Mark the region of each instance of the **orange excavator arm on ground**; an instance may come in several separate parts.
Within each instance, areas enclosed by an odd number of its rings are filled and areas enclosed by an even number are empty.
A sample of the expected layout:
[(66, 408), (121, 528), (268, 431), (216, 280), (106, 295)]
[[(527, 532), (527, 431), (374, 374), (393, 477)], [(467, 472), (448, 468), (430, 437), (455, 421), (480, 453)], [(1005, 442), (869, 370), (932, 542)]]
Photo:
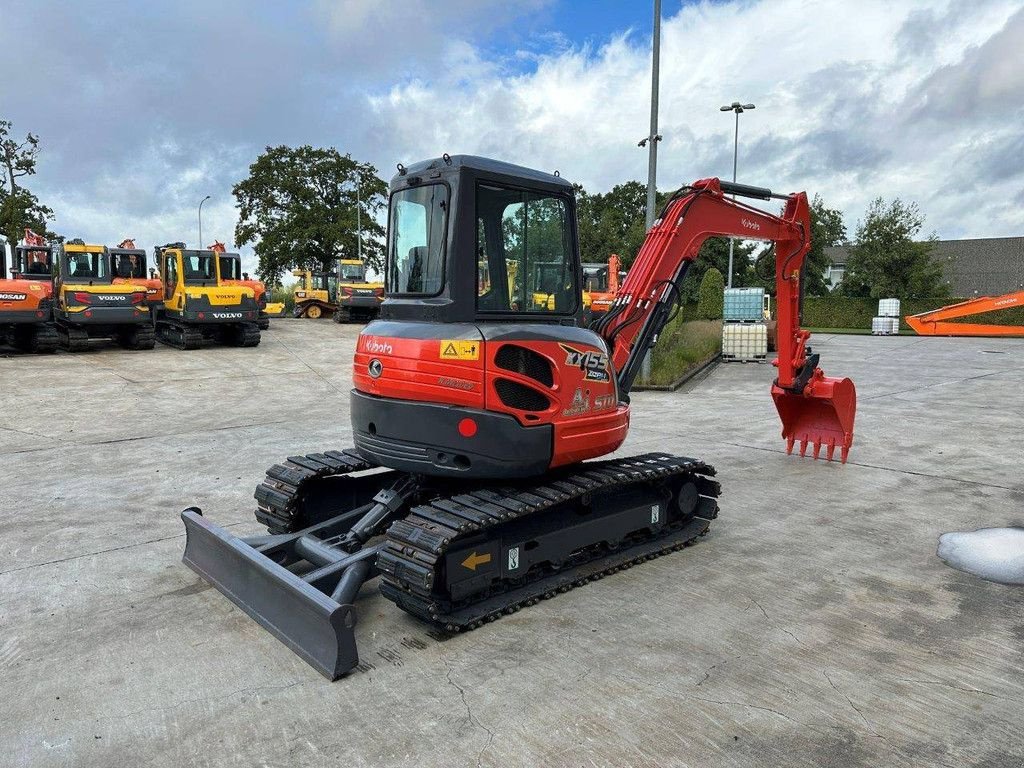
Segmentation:
[(995, 297), (983, 297), (950, 305), (931, 311), (905, 317), (906, 322), (918, 335), (977, 336), (1024, 336), (1024, 326), (946, 322), (972, 315), (1024, 305), (1024, 291), (1018, 291)]
[[(810, 245), (809, 208), (806, 193), (779, 195), (770, 190), (711, 179), (700, 180), (674, 193), (651, 228), (610, 310), (591, 326), (606, 339), (621, 392), (628, 393), (647, 354), (679, 305), (682, 281), (690, 264), (697, 259), (702, 243), (711, 236), (728, 236), (769, 241), (775, 243), (778, 332), (776, 366), (779, 372), (771, 391), (781, 420), (788, 451), (799, 441), (802, 456), (811, 443), (816, 459), (823, 445), (830, 460), (837, 446), (845, 463), (852, 442), (856, 402), (855, 388), (851, 380), (825, 377), (807, 343), (811, 334), (799, 327), (800, 273)], [(778, 199), (786, 202), (783, 213), (777, 216), (730, 198), (726, 194), (762, 200)]]

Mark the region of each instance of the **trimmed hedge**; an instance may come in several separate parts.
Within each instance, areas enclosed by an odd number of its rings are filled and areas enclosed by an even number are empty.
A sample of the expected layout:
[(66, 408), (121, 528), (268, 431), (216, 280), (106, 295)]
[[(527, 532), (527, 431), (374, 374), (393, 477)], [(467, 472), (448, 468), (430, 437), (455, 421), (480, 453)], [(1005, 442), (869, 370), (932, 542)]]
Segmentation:
[[(872, 318), (877, 316), (878, 300), (870, 298), (830, 297), (805, 297), (803, 305), (803, 326), (814, 328), (836, 328), (853, 329), (860, 328), (870, 331)], [(989, 324), (1024, 325), (1024, 307), (1015, 307), (1010, 309), (985, 313), (956, 320), (956, 322)], [(900, 324), (901, 330), (909, 330), (904, 317), (934, 310), (965, 299), (938, 298), (901, 300), (901, 311)]]
[(717, 320), (723, 318), (724, 302), (724, 279), (720, 271), (713, 267), (705, 272), (698, 290), (698, 305), (697, 314), (699, 319), (706, 320)]

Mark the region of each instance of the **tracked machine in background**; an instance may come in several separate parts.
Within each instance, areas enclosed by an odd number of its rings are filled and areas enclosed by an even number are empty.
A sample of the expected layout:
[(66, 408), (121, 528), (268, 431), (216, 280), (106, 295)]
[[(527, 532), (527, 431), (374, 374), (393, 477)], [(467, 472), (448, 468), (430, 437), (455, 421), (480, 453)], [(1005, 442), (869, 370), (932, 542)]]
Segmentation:
[(338, 264), (338, 275), (336, 299), (337, 307), (333, 316), (334, 322), (343, 323), (352, 321), (359, 322), (368, 322), (379, 316), (380, 306), (384, 298), (384, 283), (375, 283), (367, 280), (365, 264), (357, 259), (339, 259)]
[(265, 284), (259, 280), (251, 279), (248, 274), (242, 271), (241, 258), (238, 253), (227, 253), (224, 242), (216, 241), (207, 248), (218, 254), (218, 269), (221, 282), (225, 285), (243, 286), (252, 289), (258, 311), (257, 324), (261, 330), (268, 330), (270, 326), (270, 316), (268, 312), (268, 292)]
[(252, 288), (226, 284), (221, 280), (217, 262), (218, 254), (210, 250), (189, 250), (180, 242), (154, 248), (154, 260), (159, 266), (163, 289), (163, 303), (157, 315), (156, 328), (160, 342), (182, 349), (197, 349), (206, 338), (231, 346), (254, 347), (260, 343), (260, 330), (257, 324), (258, 310)]
[[(703, 241), (713, 234), (770, 240), (776, 244), (779, 329), (778, 377), (771, 388), (787, 445), (845, 460), (853, 438), (855, 391), (850, 379), (825, 378), (797, 320), (800, 272), (811, 241), (806, 194), (775, 195), (769, 190), (705, 179), (682, 188), (671, 197), (650, 231), (613, 305), (589, 327), (582, 327), (582, 273), (578, 252), (574, 189), (557, 176), (482, 158), (446, 156), (400, 170), (390, 185), (386, 296), (381, 318), (362, 330), (355, 353), (351, 412), (354, 447), (295, 456), (271, 467), (256, 491), (257, 516), (269, 535), (241, 539), (205, 519), (196, 507), (182, 512), (188, 538), (183, 561), (318, 670), (333, 679), (357, 666), (354, 596), (368, 579), (379, 576), (382, 594), (419, 619), (447, 631), (466, 630), (591, 580), (693, 543), (717, 516), (719, 488), (713, 468), (700, 460), (662, 452), (608, 459), (626, 438), (630, 417), (630, 391), (644, 357), (679, 306), (681, 284)], [(552, 301), (538, 305), (535, 263), (560, 264)], [(785, 210), (776, 216), (726, 196), (782, 201)]]
[(584, 290), (585, 295), (589, 294), (591, 311), (596, 314), (607, 312), (618, 294), (622, 277), (625, 273), (621, 269), (621, 258), (616, 254), (611, 254), (606, 264), (594, 263), (583, 263)]
[(68, 242), (58, 249), (57, 268), (54, 291), (54, 316), (61, 346), (68, 351), (81, 351), (87, 348), (91, 339), (111, 339), (128, 349), (147, 350), (155, 346), (153, 319), (147, 301), (147, 286), (141, 279), (123, 278), (115, 281), (109, 250), (105, 246), (86, 244), (79, 240)]
[(6, 259), (6, 250), (0, 250), (0, 340), (23, 352), (52, 353), (57, 349), (59, 339), (53, 320), (53, 250), (45, 238), (26, 228), (23, 242), (11, 246), (10, 276)]
[(116, 247), (109, 248), (110, 268), (114, 284), (140, 284), (146, 287), (146, 302), (154, 322), (163, 302), (163, 285), (157, 269), (148, 263), (146, 250), (137, 248), (132, 238), (123, 239)]

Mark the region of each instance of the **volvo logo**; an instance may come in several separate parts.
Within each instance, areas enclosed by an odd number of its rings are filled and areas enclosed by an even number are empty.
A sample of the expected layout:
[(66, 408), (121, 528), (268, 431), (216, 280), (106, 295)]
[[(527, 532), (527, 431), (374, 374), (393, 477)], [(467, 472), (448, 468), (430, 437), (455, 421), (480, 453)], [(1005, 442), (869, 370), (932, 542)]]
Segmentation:
[(383, 371), (383, 365), (379, 359), (373, 358), (368, 365), (368, 371), (371, 377), (375, 378), (375, 379), (380, 377)]

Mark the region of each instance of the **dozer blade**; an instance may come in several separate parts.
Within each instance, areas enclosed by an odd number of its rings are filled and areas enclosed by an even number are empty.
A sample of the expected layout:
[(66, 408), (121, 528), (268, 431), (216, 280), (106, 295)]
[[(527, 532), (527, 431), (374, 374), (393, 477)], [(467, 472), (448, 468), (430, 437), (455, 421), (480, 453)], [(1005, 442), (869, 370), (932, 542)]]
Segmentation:
[[(214, 586), (254, 620), (272, 633), (308, 663), (329, 679), (335, 680), (356, 666), (358, 659), (354, 630), (357, 614), (349, 602), (338, 602), (259, 550), (283, 541), (294, 541), (297, 537), (286, 535), (246, 540), (237, 537), (204, 519), (198, 509), (190, 508), (181, 513), (187, 536), (183, 562)], [(368, 568), (370, 560), (360, 560)]]
[(782, 437), (787, 441), (787, 453), (792, 453), (795, 444), (799, 443), (801, 457), (806, 455), (808, 445), (812, 445), (813, 457), (817, 459), (823, 446), (826, 450), (826, 460), (832, 460), (835, 450), (839, 447), (841, 463), (845, 463), (853, 440), (856, 405), (856, 391), (853, 382), (848, 378), (841, 379), (824, 377), (819, 370), (801, 394), (781, 388), (777, 384), (772, 387), (772, 395), (782, 423)]
[(267, 303), (264, 311), (267, 316), (274, 318), (285, 317), (285, 305), (283, 302)]

